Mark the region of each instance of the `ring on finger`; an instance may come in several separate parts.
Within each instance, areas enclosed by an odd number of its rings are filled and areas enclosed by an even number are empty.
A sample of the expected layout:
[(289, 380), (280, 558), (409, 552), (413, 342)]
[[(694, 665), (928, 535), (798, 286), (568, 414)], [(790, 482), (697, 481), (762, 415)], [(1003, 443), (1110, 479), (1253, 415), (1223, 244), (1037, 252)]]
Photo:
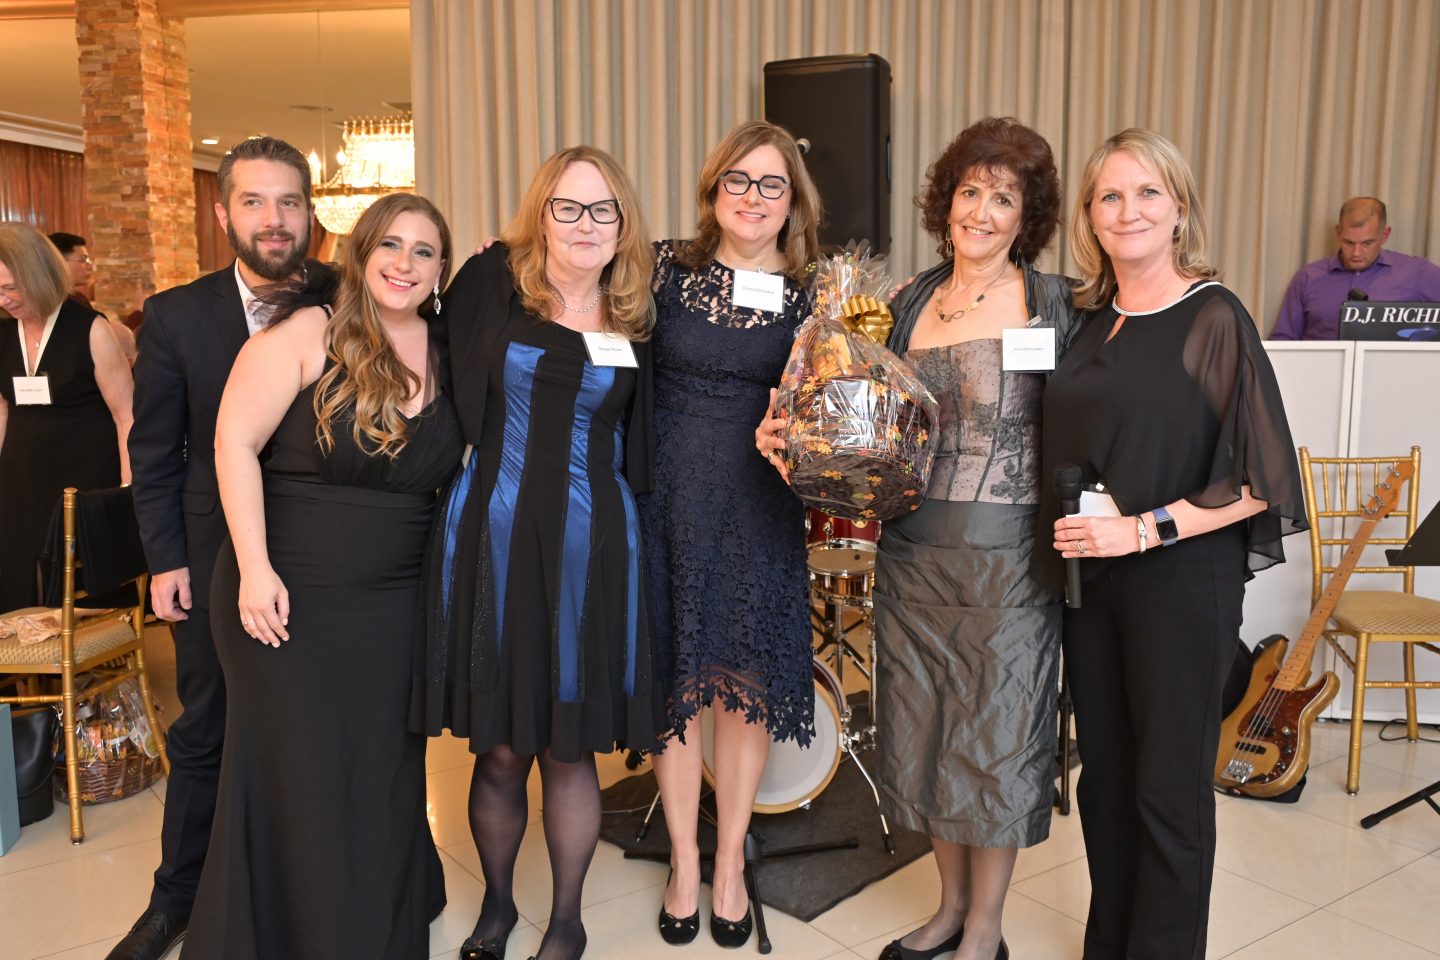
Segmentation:
[(1077, 549), (1080, 554), (1083, 555), (1086, 553), (1086, 548), (1083, 540), (1077, 542), (1078, 544)]

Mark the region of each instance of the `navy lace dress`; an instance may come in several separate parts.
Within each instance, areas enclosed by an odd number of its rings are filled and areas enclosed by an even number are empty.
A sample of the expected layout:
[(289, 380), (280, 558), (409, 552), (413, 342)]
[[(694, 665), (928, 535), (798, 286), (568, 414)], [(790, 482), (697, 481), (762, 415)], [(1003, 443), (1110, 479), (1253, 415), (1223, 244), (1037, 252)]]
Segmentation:
[(675, 262), (673, 242), (658, 243), (654, 288), (658, 316), (652, 340), (655, 377), (655, 478), (653, 491), (639, 499), (642, 540), (647, 554), (652, 616), (661, 684), (669, 684), (668, 718), (676, 731), (714, 698), (753, 721), (765, 723), (776, 742), (793, 738), (804, 746), (812, 737), (814, 704), (803, 508), (770, 464), (755, 451), (754, 431), (766, 410), (770, 388), (778, 384), (797, 326), (810, 314), (809, 292), (787, 279), (781, 314), (732, 306), (733, 271), (715, 261), (695, 272)]

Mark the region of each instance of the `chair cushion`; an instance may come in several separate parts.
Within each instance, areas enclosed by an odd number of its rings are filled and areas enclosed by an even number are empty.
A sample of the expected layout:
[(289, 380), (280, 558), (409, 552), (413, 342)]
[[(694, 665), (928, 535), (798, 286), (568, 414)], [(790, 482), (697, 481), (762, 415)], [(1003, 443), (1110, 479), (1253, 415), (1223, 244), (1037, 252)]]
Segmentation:
[[(87, 662), (106, 653), (134, 642), (136, 638), (127, 618), (122, 618), (122, 614), (114, 614), (82, 625), (76, 629), (75, 656), (77, 664)], [(17, 638), (0, 639), (0, 665), (33, 666), (52, 665), (58, 674), (61, 657), (60, 637), (34, 644), (22, 645)], [(38, 612), (46, 608), (26, 608), (12, 613)]]
[(1415, 636), (1419, 638), (1440, 636), (1440, 601), (1396, 591), (1344, 591), (1337, 603), (1332, 617), (1345, 633), (1358, 634)]

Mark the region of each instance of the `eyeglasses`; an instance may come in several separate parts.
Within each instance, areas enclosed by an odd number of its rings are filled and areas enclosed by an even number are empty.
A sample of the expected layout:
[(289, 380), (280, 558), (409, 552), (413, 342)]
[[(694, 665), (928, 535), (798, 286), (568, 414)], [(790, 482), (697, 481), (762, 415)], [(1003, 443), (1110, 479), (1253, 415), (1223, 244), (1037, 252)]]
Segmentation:
[(720, 178), (720, 183), (728, 193), (738, 196), (744, 196), (754, 184), (762, 198), (773, 200), (780, 199), (785, 193), (789, 185), (785, 178), (777, 175), (769, 175), (756, 179), (741, 171), (732, 169), (724, 172)]
[(65, 259), (70, 262), (75, 262), (87, 264), (93, 264), (93, 259), (87, 255), (86, 256), (72, 257), (66, 257)]
[(593, 222), (597, 224), (608, 224), (616, 222), (621, 217), (621, 203), (616, 199), (606, 199), (587, 204), (565, 198), (553, 197), (548, 202), (553, 220), (562, 223), (574, 223), (579, 221), (582, 215), (588, 212)]
[(1369, 297), (1367, 292), (1358, 288), (1351, 288), (1348, 292), (1348, 299), (1355, 301), (1368, 301)]

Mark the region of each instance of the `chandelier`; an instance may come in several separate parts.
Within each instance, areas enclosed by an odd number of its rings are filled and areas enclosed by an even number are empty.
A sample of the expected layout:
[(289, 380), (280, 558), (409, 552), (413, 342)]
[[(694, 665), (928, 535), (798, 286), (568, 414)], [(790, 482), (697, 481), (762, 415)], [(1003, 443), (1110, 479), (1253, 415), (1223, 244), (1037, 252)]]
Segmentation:
[(343, 123), (342, 150), (337, 154), (338, 170), (328, 179), (324, 179), (319, 156), (312, 151), (309, 158), (315, 183), (314, 199), (317, 218), (330, 233), (349, 235), (361, 214), (377, 199), (389, 193), (415, 191), (413, 119), (409, 113), (397, 116), (352, 118)]

